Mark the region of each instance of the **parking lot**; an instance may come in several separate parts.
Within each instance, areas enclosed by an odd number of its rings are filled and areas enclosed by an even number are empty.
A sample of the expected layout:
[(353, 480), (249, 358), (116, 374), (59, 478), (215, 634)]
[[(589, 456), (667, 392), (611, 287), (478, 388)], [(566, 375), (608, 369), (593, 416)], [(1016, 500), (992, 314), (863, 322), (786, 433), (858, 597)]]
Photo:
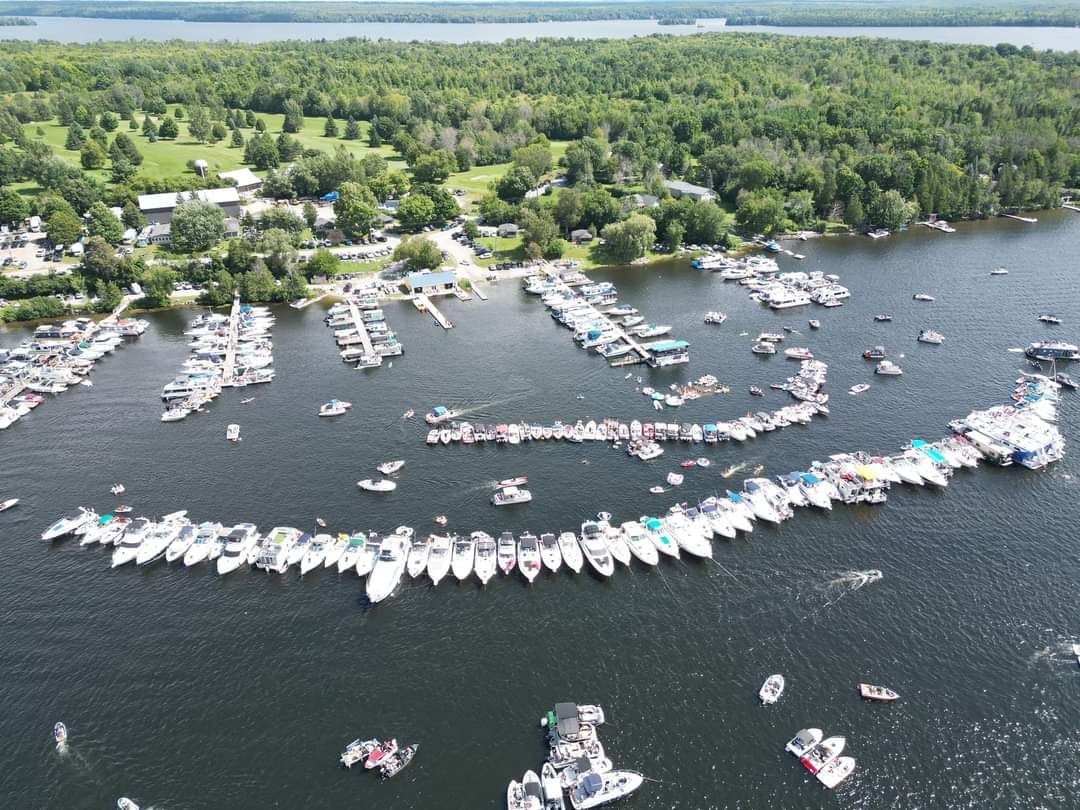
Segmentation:
[(63, 255), (46, 249), (47, 240), (45, 233), (23, 232), (0, 234), (0, 265), (4, 274), (19, 277), (26, 277), (32, 274), (54, 272), (65, 268), (60, 259)]

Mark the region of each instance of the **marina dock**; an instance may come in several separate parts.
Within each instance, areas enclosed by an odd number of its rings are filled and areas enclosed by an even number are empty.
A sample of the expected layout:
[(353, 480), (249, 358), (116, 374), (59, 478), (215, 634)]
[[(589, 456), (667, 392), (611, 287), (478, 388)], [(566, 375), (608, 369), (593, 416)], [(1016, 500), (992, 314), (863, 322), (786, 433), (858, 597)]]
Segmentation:
[(350, 297), (348, 303), (351, 317), (365, 353), (372, 356), (375, 353), (371, 339), (359, 309), (354, 298)]
[[(342, 302), (331, 307), (324, 320), (334, 330), (334, 338), (340, 350), (339, 354), (344, 362), (355, 362), (358, 369), (381, 367), (384, 358), (402, 355), (404, 348), (388, 325), (376, 298), (351, 295)], [(414, 299), (414, 304), (419, 310), (424, 305)]]
[(240, 309), (240, 301), (238, 293), (234, 298), (230, 312), (228, 330), (228, 341), (222, 369), (222, 387), (232, 387), (235, 382), (235, 370), (236, 348), (238, 340), (238, 328)]
[(329, 290), (324, 290), (314, 297), (302, 299), (302, 300), (292, 302), (290, 305), (293, 309), (301, 310), (321, 300), (331, 293)]
[(1023, 223), (1033, 224), (1038, 222), (1038, 219), (1033, 217), (1027, 217), (1019, 215), (1013, 214), (1002, 214), (1003, 217), (1018, 221), (1025, 222)]
[(473, 293), (482, 301), (488, 301), (488, 296), (481, 286), (474, 281), (470, 282)]
[(414, 296), (414, 304), (422, 311), (426, 311), (430, 313), (438, 325), (447, 330), (451, 329), (454, 325), (438, 308), (427, 295), (417, 292)]

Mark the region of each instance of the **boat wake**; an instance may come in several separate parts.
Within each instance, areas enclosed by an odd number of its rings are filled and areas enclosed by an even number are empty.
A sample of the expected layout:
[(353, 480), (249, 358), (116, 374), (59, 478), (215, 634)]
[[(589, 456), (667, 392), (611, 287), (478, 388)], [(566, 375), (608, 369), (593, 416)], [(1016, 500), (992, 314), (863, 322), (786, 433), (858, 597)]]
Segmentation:
[(826, 584), (826, 588), (839, 588), (846, 592), (857, 591), (866, 585), (878, 581), (884, 577), (880, 569), (869, 569), (864, 571), (855, 570), (844, 572)]

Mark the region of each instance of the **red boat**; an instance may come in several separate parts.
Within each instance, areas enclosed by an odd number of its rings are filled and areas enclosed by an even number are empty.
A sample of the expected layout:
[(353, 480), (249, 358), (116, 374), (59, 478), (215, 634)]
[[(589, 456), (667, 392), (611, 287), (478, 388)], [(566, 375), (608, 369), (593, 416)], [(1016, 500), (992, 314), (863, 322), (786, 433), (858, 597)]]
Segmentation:
[(698, 465), (695, 460), (686, 460), (681, 462), (680, 463), (680, 467), (685, 468), (692, 468)]
[(396, 739), (381, 743), (368, 756), (365, 762), (365, 769), (372, 769), (377, 767), (392, 754), (396, 753), (398, 747)]

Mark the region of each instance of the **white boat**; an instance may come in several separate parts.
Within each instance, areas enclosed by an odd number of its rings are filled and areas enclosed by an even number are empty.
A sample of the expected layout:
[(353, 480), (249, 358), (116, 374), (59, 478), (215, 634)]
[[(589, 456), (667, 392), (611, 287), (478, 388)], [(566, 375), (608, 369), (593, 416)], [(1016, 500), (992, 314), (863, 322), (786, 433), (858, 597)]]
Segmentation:
[[(353, 568), (358, 577), (365, 577), (371, 573), (377, 560), (382, 541), (378, 534), (371, 532), (367, 536), (362, 546), (355, 552)], [(411, 535), (409, 541), (411, 546)]]
[(376, 480), (370, 479), (364, 479), (357, 482), (357, 486), (362, 489), (368, 491), (381, 493), (390, 492), (396, 489), (397, 484), (391, 480), (385, 479)]
[(913, 485), (920, 486), (925, 483), (914, 464), (903, 455), (898, 455), (884, 460), (884, 465), (890, 469), (905, 483)]
[(892, 376), (899, 376), (903, 374), (902, 367), (886, 359), (879, 362), (875, 368), (875, 373), (879, 375)]
[(611, 555), (601, 527), (596, 521), (586, 521), (581, 524), (581, 533), (580, 538), (582, 550), (585, 558), (597, 573), (606, 577), (611, 575), (614, 571), (614, 560)]
[(66, 744), (68, 737), (68, 732), (66, 726), (63, 722), (57, 722), (54, 726), (54, 741), (57, 747), (60, 748)]
[(921, 330), (917, 338), (918, 342), (920, 342), (935, 345), (939, 345), (944, 341), (944, 337), (942, 334), (931, 329)]
[(820, 743), (823, 737), (823, 733), (821, 729), (815, 728), (801, 729), (785, 746), (785, 750), (797, 757), (801, 757)]
[(518, 568), (530, 584), (540, 572), (542, 563), (539, 545), (536, 536), (527, 531), (519, 535), (517, 547)]
[(98, 515), (92, 510), (80, 507), (80, 511), (75, 515), (61, 518), (48, 527), (41, 535), (42, 541), (51, 541), (72, 534), (80, 534), (98, 520)]
[(841, 754), (846, 744), (846, 738), (842, 736), (834, 736), (824, 740), (806, 753), (800, 757), (800, 761), (807, 770), (815, 774), (826, 766)]
[(130, 524), (114, 550), (111, 560), (111, 567), (115, 568), (134, 560), (140, 547), (154, 525), (147, 518), (135, 518)]
[(643, 784), (644, 777), (636, 772), (613, 770), (602, 774), (591, 771), (582, 776), (569, 793), (571, 807), (575, 810), (587, 810), (616, 801), (636, 791)]
[(709, 539), (703, 536), (697, 528), (693, 526), (685, 513), (678, 509), (673, 509), (664, 520), (669, 532), (677, 542), (681, 550), (700, 558), (711, 557), (712, 549)]
[(917, 301), (928, 302), (932, 302), (936, 299), (934, 297), (928, 294), (924, 293), (917, 293), (913, 295), (913, 299)]
[(323, 565), (326, 568), (336, 567), (342, 555), (349, 543), (349, 537), (344, 534), (338, 534), (327, 547)]
[(736, 529), (729, 519), (728, 513), (717, 505), (716, 501), (713, 499), (699, 506), (699, 512), (703, 519), (708, 522), (713, 534), (729, 539), (734, 539), (737, 534)]
[(514, 486), (500, 488), (492, 495), (491, 499), (492, 505), (499, 506), (526, 503), (530, 502), (532, 499), (531, 491)]
[(98, 532), (97, 539), (98, 543), (105, 546), (113, 546), (117, 544), (127, 529), (130, 524), (130, 520), (125, 517), (116, 517)]
[(516, 780), (511, 780), (507, 787), (506, 798), (507, 810), (538, 810), (541, 806), (537, 804), (529, 802), (527, 798), (522, 785)]
[(850, 757), (840, 756), (835, 759), (826, 766), (818, 771), (816, 775), (817, 779), (828, 789), (833, 789), (848, 777), (853, 771), (856, 764), (855, 759)]
[(378, 465), (376, 469), (383, 475), (390, 475), (397, 472), (405, 466), (405, 461), (401, 460), (393, 460)]
[(19, 498), (13, 498), (3, 501), (0, 505), (0, 512), (5, 511), (13, 507), (19, 503)]
[(424, 538), (415, 537), (411, 546), (407, 563), (407, 572), (410, 578), (414, 579), (426, 572), (432, 540), (430, 535)]
[(1004, 267), (1000, 267), (990, 271), (990, 276), (996, 276), (1007, 275), (1010, 271)]
[(449, 572), (451, 564), (451, 541), (448, 535), (431, 535), (432, 543), (429, 555), (427, 571), (429, 577), (432, 581), (433, 585), (437, 585)]
[(127, 797), (122, 797), (117, 800), (117, 806), (118, 810), (140, 810), (140, 806)]
[(84, 531), (80, 538), (80, 546), (84, 546), (99, 543), (101, 535), (109, 528), (114, 518), (112, 514), (106, 514), (99, 517), (95, 523)]
[(234, 423), (227, 426), (226, 439), (232, 442), (237, 442), (241, 441), (240, 432), (240, 426)]
[(669, 472), (666, 478), (668, 484), (674, 486), (678, 486), (682, 484), (684, 480), (684, 476), (682, 474), (673, 472)]
[(217, 559), (217, 571), (219, 575), (224, 575), (235, 571), (247, 562), (248, 557), (252, 550), (258, 547), (259, 537), (256, 525), (248, 523), (235, 524), (226, 535), (225, 549)]
[(497, 569), (497, 550), (495, 540), (489, 535), (481, 531), (473, 532), (471, 536), (475, 543), (475, 560), (474, 571), (483, 586), (495, 575)]
[(516, 566), (517, 562), (517, 551), (515, 538), (511, 532), (502, 532), (497, 542), (497, 560), (498, 568), (505, 574), (510, 574)]
[(896, 701), (899, 697), (898, 693), (889, 688), (865, 683), (858, 683), (857, 687), (861, 697), (868, 700), (883, 702), (891, 702)]
[(658, 552), (674, 558), (679, 558), (680, 554), (678, 543), (668, 531), (663, 521), (654, 517), (644, 517), (640, 520), (648, 537)]
[(362, 741), (358, 738), (348, 744), (341, 755), (339, 760), (345, 767), (350, 768), (359, 762), (364, 762), (371, 753), (380, 746), (380, 740), (373, 739)]
[(541, 779), (544, 803), (543, 810), (565, 810), (565, 805), (562, 786), (557, 771), (551, 762), (545, 762), (541, 770)]
[(290, 555), (301, 533), (298, 529), (291, 527), (279, 527), (273, 527), (262, 542), (256, 562), (256, 566), (261, 569), (281, 574), (286, 571), (290, 563)]
[(539, 538), (539, 548), (542, 561), (545, 567), (554, 573), (562, 566), (562, 555), (558, 541), (555, 535), (551, 533), (542, 533)]
[(461, 535), (453, 535), (451, 569), (454, 576), (458, 581), (465, 581), (473, 572), (475, 565), (475, 541), (471, 536)]
[(610, 552), (616, 561), (628, 566), (630, 565), (632, 558), (632, 553), (620, 530), (616, 529), (609, 524), (606, 518), (599, 522)]
[(328, 553), (335, 543), (334, 538), (327, 534), (319, 533), (314, 536), (308, 545), (303, 557), (300, 562), (300, 575), (304, 576), (311, 571), (324, 565)]
[(186, 553), (194, 543), (198, 535), (198, 528), (194, 526), (188, 525), (179, 533), (175, 537), (166, 550), (165, 555), (165, 560), (170, 563), (185, 555)]
[(360, 556), (364, 552), (367, 545), (367, 539), (363, 532), (349, 537), (345, 547), (342, 552), (337, 561), (337, 570), (339, 574), (355, 567)]
[(870, 389), (870, 385), (862, 383), (851, 386), (849, 390), (849, 394), (860, 394)]
[(659, 561), (659, 552), (648, 536), (640, 523), (635, 521), (628, 521), (621, 524), (620, 529), (623, 538), (633, 556), (646, 565), (657, 565)]
[(370, 602), (377, 603), (389, 597), (398, 584), (405, 569), (409, 552), (409, 542), (405, 537), (395, 534), (384, 538), (379, 548), (377, 560), (366, 582), (366, 595)]
[(781, 674), (774, 674), (769, 676), (758, 692), (759, 698), (763, 704), (768, 705), (775, 704), (782, 695), (785, 684), (785, 680)]
[(348, 411), (351, 407), (351, 403), (335, 399), (331, 399), (320, 407), (318, 414), (321, 417), (332, 417), (342, 415)]
[(118, 483), (113, 485), (110, 489), (111, 494), (118, 495), (124, 493), (126, 489), (123, 484)]
[(559, 546), (563, 561), (574, 573), (580, 573), (582, 567), (584, 563), (582, 552), (575, 535), (571, 532), (562, 532), (558, 538)]
[(287, 566), (290, 567), (300, 565), (304, 559), (310, 547), (312, 539), (311, 533), (301, 532), (300, 533), (287, 556)]

